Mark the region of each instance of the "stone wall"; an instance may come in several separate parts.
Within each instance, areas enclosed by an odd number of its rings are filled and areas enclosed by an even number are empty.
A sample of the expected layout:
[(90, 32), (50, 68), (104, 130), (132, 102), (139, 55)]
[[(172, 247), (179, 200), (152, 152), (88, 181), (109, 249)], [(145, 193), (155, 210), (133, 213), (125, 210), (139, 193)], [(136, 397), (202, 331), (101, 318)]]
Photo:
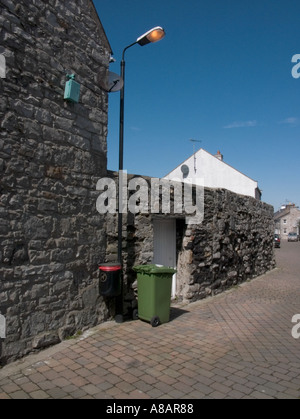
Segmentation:
[[(221, 292), (233, 286), (263, 274), (275, 267), (275, 260), (273, 240), (274, 225), (273, 218), (273, 207), (254, 198), (236, 194), (224, 189), (214, 189), (204, 188), (204, 218), (202, 224), (190, 225), (185, 223), (185, 214), (183, 209), (182, 213), (156, 214), (147, 213), (134, 215), (129, 212), (123, 215), (123, 261), (125, 290), (124, 295), (125, 308), (135, 308), (137, 304), (136, 297), (136, 275), (132, 269), (133, 265), (152, 263), (154, 253), (153, 220), (158, 218), (162, 219), (173, 218), (177, 219), (176, 228), (177, 269), (177, 298), (186, 302), (192, 302)], [(107, 237), (108, 243), (106, 259), (110, 262), (117, 261), (117, 223), (115, 215), (109, 214), (107, 220)], [(149, 203), (151, 198), (151, 191), (150, 178), (144, 177), (147, 181), (149, 186)], [(110, 173), (113, 178), (117, 184), (117, 175)], [(133, 176), (127, 176), (129, 181)]]
[[(93, 326), (109, 317), (109, 308), (98, 292), (98, 263), (104, 259), (106, 245), (105, 218), (96, 211), (96, 181), (106, 174), (106, 149), (108, 96), (100, 87), (101, 79), (107, 75), (111, 49), (91, 1), (81, 0), (66, 1), (42, 0), (29, 1), (0, 0), (0, 47), (6, 58), (6, 78), (0, 79), (0, 275), (0, 313), (6, 317), (6, 339), (0, 339), (0, 364), (19, 357), (35, 348), (39, 348), (59, 341), (79, 330)], [(64, 90), (67, 74), (74, 73), (81, 86), (79, 103), (64, 102)]]
[(275, 267), (275, 262), (273, 238), (274, 227), (273, 218), (273, 207), (253, 198), (235, 194), (223, 189), (205, 189), (205, 207), (203, 224), (189, 227), (183, 242), (183, 251), (186, 260), (190, 262), (187, 267), (189, 274), (189, 280), (179, 281), (179, 292), (187, 301), (194, 301), (210, 295), (215, 295), (235, 285), (263, 274)]

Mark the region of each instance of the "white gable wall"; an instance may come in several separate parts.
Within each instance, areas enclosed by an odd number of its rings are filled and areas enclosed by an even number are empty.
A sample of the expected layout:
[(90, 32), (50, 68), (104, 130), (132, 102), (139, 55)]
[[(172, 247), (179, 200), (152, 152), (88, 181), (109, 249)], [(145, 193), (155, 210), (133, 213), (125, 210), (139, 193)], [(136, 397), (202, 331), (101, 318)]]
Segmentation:
[[(236, 193), (239, 194), (255, 197), (255, 191), (258, 186), (257, 182), (253, 180), (211, 154), (201, 148), (200, 150), (193, 155), (162, 179), (185, 181), (211, 188), (224, 188)], [(182, 165), (188, 166), (189, 170), (188, 176), (184, 177), (181, 169)]]

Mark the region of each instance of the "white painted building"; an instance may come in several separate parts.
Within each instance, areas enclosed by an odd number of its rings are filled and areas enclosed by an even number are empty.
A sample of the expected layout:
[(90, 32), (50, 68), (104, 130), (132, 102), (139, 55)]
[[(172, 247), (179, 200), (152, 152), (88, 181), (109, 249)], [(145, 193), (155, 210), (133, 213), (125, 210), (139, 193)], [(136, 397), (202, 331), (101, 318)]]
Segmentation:
[(215, 156), (201, 148), (191, 156), (163, 178), (164, 179), (181, 181), (195, 184), (210, 188), (219, 188), (226, 189), (241, 195), (251, 196), (257, 199), (261, 200), (261, 193), (258, 187), (258, 183), (229, 165), (223, 161), (223, 156), (219, 151)]

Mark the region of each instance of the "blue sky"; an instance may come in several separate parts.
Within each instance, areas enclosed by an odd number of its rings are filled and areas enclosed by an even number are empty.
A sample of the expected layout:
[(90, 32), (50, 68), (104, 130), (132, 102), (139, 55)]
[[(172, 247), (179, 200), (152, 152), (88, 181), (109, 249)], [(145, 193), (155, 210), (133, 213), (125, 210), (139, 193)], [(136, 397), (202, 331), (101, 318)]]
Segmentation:
[[(163, 26), (167, 35), (162, 41), (142, 47), (136, 45), (126, 51), (124, 154), (124, 168), (130, 173), (159, 177), (164, 176), (193, 153), (193, 144), (190, 139), (201, 141), (195, 144), (197, 149), (201, 147), (213, 154), (220, 150), (226, 162), (258, 182), (263, 194), (262, 200), (274, 206), (275, 210), (288, 201), (300, 206), (299, 170), (300, 148), (300, 78), (292, 77), (292, 57), (300, 52), (300, 1), (294, 0), (154, 0), (150, 2), (138, 0), (93, 0), (117, 61), (109, 66), (112, 72), (119, 73), (122, 50), (153, 26)], [(118, 170), (119, 114), (119, 93), (109, 93), (108, 169)]]

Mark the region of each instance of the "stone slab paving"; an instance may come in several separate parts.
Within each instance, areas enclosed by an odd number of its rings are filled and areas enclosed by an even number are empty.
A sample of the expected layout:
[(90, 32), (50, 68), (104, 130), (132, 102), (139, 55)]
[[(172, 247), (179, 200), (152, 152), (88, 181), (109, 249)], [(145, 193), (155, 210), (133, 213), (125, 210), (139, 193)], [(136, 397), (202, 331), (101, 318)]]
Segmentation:
[(76, 339), (65, 341), (55, 346), (12, 363), (0, 369), (0, 399), (68, 399), (207, 399), (300, 399), (300, 339), (293, 338), (291, 331), (294, 325), (291, 321), (293, 315), (300, 312), (300, 278), (297, 272), (291, 272), (284, 268), (278, 268), (273, 271), (222, 294), (192, 304), (172, 306), (170, 322), (153, 329), (149, 323), (138, 320), (121, 323), (109, 322), (89, 330)]

